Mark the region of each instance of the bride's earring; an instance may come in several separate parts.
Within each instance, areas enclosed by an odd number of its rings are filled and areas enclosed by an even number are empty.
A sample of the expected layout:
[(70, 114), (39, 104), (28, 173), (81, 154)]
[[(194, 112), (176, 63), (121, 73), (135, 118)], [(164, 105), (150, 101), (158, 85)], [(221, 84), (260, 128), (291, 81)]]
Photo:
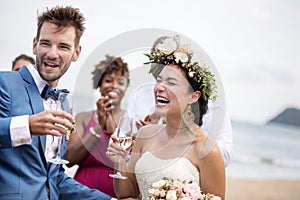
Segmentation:
[(195, 116), (193, 112), (192, 113), (191, 105), (188, 105), (186, 110), (183, 114), (183, 120), (186, 124), (190, 124), (190, 123), (194, 122), (195, 118)]

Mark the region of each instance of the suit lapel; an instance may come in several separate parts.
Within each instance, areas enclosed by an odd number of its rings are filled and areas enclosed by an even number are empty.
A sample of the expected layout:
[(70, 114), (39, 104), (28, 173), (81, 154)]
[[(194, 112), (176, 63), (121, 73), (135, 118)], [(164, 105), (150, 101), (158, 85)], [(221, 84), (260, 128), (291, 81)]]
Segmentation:
[(22, 76), (24, 81), (27, 82), (26, 89), (31, 103), (31, 107), (34, 114), (44, 111), (44, 109), (43, 102), (38, 89), (36, 85), (32, 76), (27, 68), (28, 67), (24, 67), (19, 70), (21, 75)]
[[(43, 102), (38, 89), (36, 85), (32, 76), (27, 68), (28, 67), (22, 67), (19, 71), (25, 82), (27, 82), (26, 89), (30, 100), (32, 111), (35, 114), (44, 111), (44, 109)], [(41, 156), (45, 166), (46, 166), (46, 160), (44, 155), (45, 149), (46, 140), (46, 136), (38, 136), (38, 140), (40, 144), (36, 146), (39, 150), (41, 154)], [(41, 145), (42, 149), (40, 149), (40, 147)]]
[[(34, 82), (33, 83), (28, 85), (27, 87), (27, 91), (30, 99), (31, 105), (33, 112), (34, 113), (38, 113), (44, 111), (44, 108), (42, 99), (38, 90)], [(45, 152), (46, 136), (39, 136), (39, 137), (41, 144), (43, 152)], [(36, 91), (34, 92), (28, 92), (30, 91)]]

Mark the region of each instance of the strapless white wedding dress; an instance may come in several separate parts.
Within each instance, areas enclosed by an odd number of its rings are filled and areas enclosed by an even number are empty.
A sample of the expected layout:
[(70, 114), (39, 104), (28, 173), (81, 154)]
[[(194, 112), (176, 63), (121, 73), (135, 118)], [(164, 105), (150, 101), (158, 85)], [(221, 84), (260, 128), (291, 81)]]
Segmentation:
[(195, 182), (199, 184), (199, 180), (200, 174), (196, 167), (187, 159), (183, 157), (171, 159), (161, 159), (155, 156), (149, 152), (145, 152), (137, 162), (135, 167), (135, 171), (136, 177), (139, 187), (141, 193), (143, 198), (144, 199), (148, 197), (148, 191), (151, 187), (152, 183), (156, 182), (166, 177), (170, 179), (179, 180), (186, 180), (187, 182), (191, 181)]

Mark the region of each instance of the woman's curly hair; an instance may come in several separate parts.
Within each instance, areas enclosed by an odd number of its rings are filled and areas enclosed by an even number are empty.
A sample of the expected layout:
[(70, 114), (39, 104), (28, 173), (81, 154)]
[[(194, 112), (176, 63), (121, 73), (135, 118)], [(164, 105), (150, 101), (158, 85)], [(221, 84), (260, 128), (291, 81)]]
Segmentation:
[(102, 81), (103, 77), (107, 74), (111, 74), (114, 72), (120, 72), (122, 76), (127, 76), (127, 80), (128, 86), (130, 81), (129, 77), (129, 73), (128, 64), (123, 61), (121, 57), (113, 57), (115, 56), (106, 55), (106, 59), (101, 61), (97, 64), (96, 63), (95, 68), (92, 72), (93, 76), (92, 78), (93, 82), (93, 88), (96, 89), (101, 86)]

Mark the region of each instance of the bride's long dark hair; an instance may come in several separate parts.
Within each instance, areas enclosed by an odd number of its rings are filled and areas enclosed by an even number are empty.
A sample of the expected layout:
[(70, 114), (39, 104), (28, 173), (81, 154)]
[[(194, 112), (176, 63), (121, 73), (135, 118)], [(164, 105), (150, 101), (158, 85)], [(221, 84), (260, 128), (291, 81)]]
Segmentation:
[[(203, 122), (203, 115), (207, 112), (208, 108), (208, 97), (207, 100), (204, 100), (204, 99), (200, 97), (197, 102), (196, 102), (191, 105), (193, 114), (194, 112), (195, 117), (194, 122), (198, 124), (200, 126), (202, 126)], [(202, 85), (202, 81), (198, 82), (188, 76), (188, 71), (184, 68), (180, 67), (181, 70), (184, 71), (186, 77), (191, 87), (190, 88), (191, 92), (197, 91), (201, 91), (200, 92), (202, 96), (202, 91), (199, 90), (200, 86)]]

